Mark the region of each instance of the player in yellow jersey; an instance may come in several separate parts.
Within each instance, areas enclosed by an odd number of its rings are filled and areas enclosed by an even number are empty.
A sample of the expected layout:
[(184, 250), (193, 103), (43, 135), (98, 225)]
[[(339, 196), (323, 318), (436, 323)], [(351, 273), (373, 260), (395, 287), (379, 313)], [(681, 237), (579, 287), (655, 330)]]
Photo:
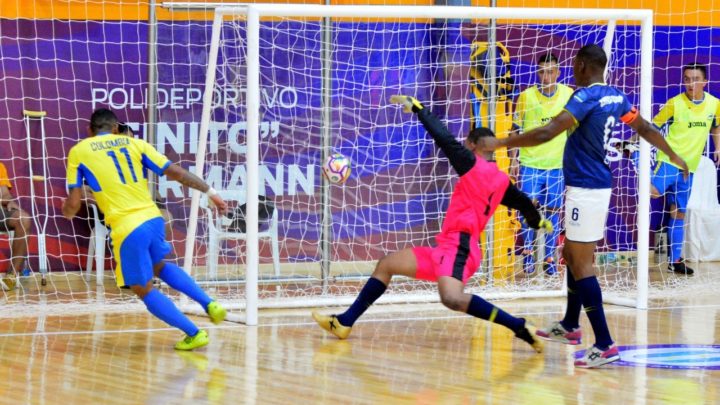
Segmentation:
[[(544, 207), (547, 211), (545, 215), (552, 222), (554, 231), (547, 235), (544, 259), (544, 269), (547, 275), (557, 274), (557, 266), (554, 259), (560, 227), (559, 222), (563, 191), (565, 187), (562, 172), (563, 154), (567, 137), (567, 130), (551, 141), (537, 146), (519, 148), (519, 152), (513, 153), (513, 173), (519, 168), (519, 174), (515, 175), (521, 190), (531, 198), (534, 204)], [(524, 133), (544, 125), (561, 112), (574, 91), (571, 88), (557, 82), (560, 74), (557, 56), (551, 53), (540, 55), (537, 65), (538, 84), (528, 88), (521, 93), (516, 102), (513, 126), (514, 134)], [(522, 232), (524, 242), (523, 251), (523, 269), (528, 274), (535, 271), (533, 244), (535, 239), (535, 231), (523, 221)]]
[(98, 109), (91, 116), (88, 138), (81, 141), (70, 150), (67, 168), (67, 182), (69, 194), (63, 205), (63, 215), (69, 219), (74, 218), (81, 206), (83, 195), (83, 184), (90, 187), (99, 207), (105, 214), (106, 223), (110, 229), (110, 235), (117, 264), (116, 275), (118, 286), (128, 285), (143, 301), (150, 312), (167, 323), (182, 330), (187, 336), (174, 346), (179, 350), (190, 350), (207, 345), (209, 341), (207, 332), (200, 329), (181, 312), (169, 298), (153, 287), (152, 280), (154, 275), (202, 305), (214, 323), (222, 322), (226, 314), (225, 309), (207, 295), (190, 276), (177, 266), (162, 259), (172, 250), (165, 239), (164, 221), (148, 189), (147, 175), (149, 170), (189, 187), (205, 192), (221, 213), (227, 210), (227, 204), (203, 180), (170, 161), (147, 142), (120, 134), (118, 130), (119, 123), (115, 114), (107, 109)]
[[(707, 67), (701, 64), (691, 64), (683, 67), (683, 81), (685, 92), (668, 100), (652, 121), (657, 127), (665, 130), (668, 144), (687, 164), (691, 173), (697, 169), (708, 139), (708, 135), (712, 134), (715, 150), (713, 157), (716, 163), (720, 162), (720, 100), (704, 91), (707, 84)], [(652, 179), (651, 196), (657, 198), (665, 194), (671, 217), (668, 224), (670, 249), (668, 271), (691, 276), (695, 272), (687, 266), (681, 256), (684, 240), (684, 218), (692, 182), (692, 174), (687, 179), (683, 178), (682, 172), (665, 153), (658, 151), (657, 162)]]

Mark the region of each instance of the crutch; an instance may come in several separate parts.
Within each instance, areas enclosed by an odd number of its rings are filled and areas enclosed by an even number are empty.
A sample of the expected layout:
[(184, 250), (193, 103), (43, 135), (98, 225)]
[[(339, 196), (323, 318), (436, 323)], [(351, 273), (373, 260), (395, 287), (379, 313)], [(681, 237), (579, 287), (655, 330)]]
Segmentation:
[[(38, 233), (38, 250), (39, 268), (41, 275), (41, 285), (45, 286), (47, 282), (46, 276), (48, 271), (46, 244), (46, 236), (45, 234), (49, 217), (49, 202), (47, 190), (48, 169), (46, 137), (44, 125), (45, 111), (37, 111), (23, 110), (26, 132), (26, 138), (29, 162), (28, 162), (31, 181), (30, 183), (32, 216), (34, 223)], [(33, 152), (31, 142), (31, 135), (30, 126), (33, 121), (38, 121), (40, 126), (41, 138), (41, 144), (42, 174), (35, 174), (33, 166)], [(45, 187), (42, 199), (44, 206), (42, 218), (40, 218), (40, 205), (36, 196), (35, 182), (40, 182), (44, 183)]]

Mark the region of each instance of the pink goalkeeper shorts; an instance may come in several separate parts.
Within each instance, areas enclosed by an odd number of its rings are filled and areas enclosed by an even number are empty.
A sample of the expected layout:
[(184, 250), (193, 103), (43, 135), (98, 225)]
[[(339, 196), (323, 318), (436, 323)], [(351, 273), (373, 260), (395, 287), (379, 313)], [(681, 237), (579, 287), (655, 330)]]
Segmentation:
[(416, 258), (417, 265), (416, 278), (422, 280), (437, 281), (440, 276), (452, 277), (465, 283), (478, 269), (482, 256), (477, 239), (469, 234), (461, 232), (456, 232), (445, 235), (437, 235), (438, 247), (421, 247), (413, 248), (413, 252)]

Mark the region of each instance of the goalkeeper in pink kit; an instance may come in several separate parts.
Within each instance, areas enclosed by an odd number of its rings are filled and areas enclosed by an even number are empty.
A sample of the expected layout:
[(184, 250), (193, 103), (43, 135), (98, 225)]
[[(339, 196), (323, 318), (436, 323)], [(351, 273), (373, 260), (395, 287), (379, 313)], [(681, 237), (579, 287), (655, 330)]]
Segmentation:
[(460, 177), (453, 191), (441, 231), (436, 237), (437, 247), (407, 248), (390, 254), (379, 261), (372, 275), (351, 307), (340, 315), (323, 315), (315, 312), (311, 315), (322, 328), (342, 339), (347, 338), (355, 321), (383, 294), (395, 274), (418, 279), (437, 282), (441, 302), (451, 310), (458, 311), (502, 325), (513, 331), (517, 337), (528, 343), (538, 352), (543, 352), (543, 343), (535, 334), (535, 328), (522, 318), (514, 317), (476, 295), (464, 293), (466, 281), (478, 270), (481, 260), (478, 238), (499, 204), (519, 210), (532, 228), (550, 230), (552, 226), (549, 221), (543, 219), (528, 196), (511, 184), (508, 176), (499, 170), (491, 160), (491, 154), (481, 152), (477, 145), (480, 137), (494, 137), (493, 132), (486, 128), (476, 128), (469, 133), (464, 146), (453, 137), (439, 119), (414, 98), (405, 96), (392, 96), (391, 102), (403, 105), (406, 112), (415, 113), (435, 142), (443, 151)]

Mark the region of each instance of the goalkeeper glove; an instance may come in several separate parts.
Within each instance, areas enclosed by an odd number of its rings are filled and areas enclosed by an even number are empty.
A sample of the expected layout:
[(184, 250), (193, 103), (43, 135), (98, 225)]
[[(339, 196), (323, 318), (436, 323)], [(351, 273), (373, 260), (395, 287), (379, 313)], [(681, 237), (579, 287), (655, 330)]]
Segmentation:
[(548, 233), (552, 232), (554, 229), (553, 225), (551, 221), (545, 218), (541, 218), (540, 223), (539, 221), (538, 229), (540, 229)]
[(410, 96), (395, 95), (390, 97), (390, 102), (394, 104), (399, 104), (403, 106), (403, 111), (407, 113), (413, 112), (417, 113), (425, 107), (415, 98)]

